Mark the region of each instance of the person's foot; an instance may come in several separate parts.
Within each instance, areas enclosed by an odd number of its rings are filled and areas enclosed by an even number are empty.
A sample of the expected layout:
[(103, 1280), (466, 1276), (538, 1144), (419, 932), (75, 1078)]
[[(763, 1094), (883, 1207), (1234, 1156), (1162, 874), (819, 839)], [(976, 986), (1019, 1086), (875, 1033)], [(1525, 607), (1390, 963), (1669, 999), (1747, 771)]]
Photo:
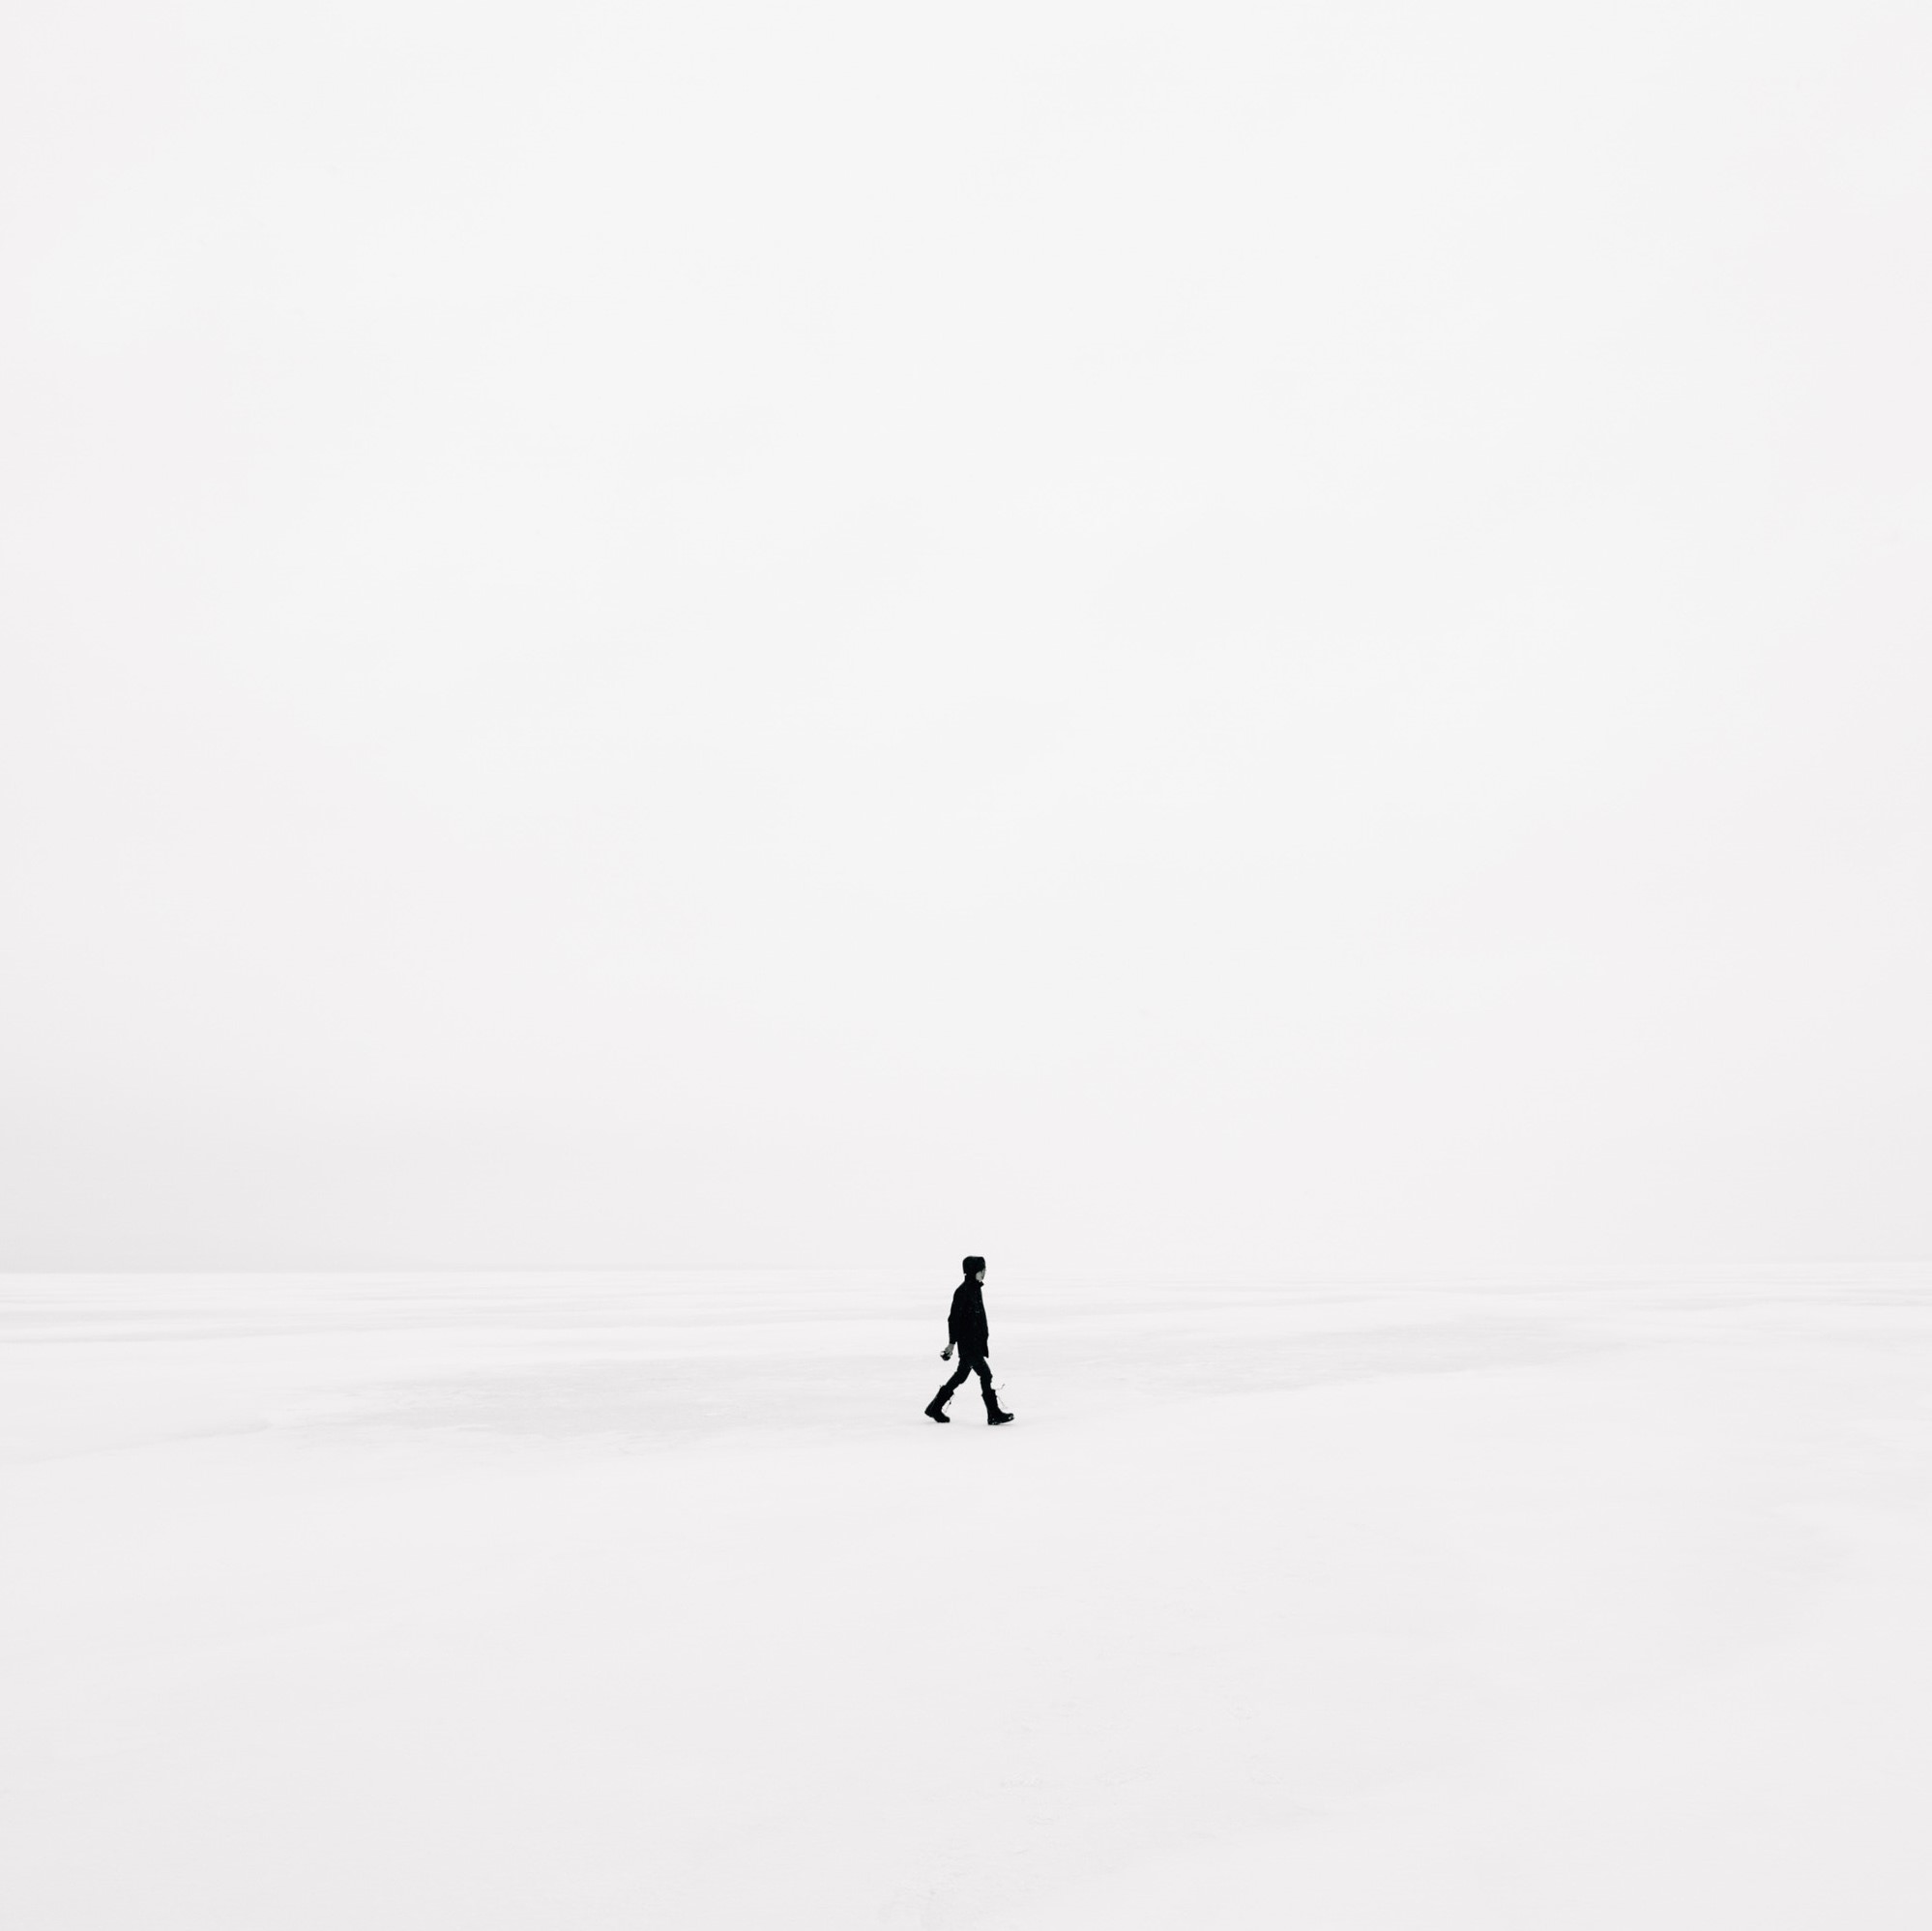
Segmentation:
[(1011, 1421), (1016, 1418), (1010, 1412), (996, 1410), (988, 1415), (988, 1425), (999, 1425)]
[(937, 1401), (927, 1405), (923, 1412), (934, 1421), (941, 1423), (950, 1423), (950, 1418)]

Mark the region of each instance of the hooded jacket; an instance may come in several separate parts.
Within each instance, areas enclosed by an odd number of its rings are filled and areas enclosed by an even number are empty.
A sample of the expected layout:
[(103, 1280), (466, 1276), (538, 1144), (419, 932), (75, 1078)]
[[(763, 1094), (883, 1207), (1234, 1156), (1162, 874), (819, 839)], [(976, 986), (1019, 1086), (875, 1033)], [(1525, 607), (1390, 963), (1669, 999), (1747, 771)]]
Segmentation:
[(949, 1316), (949, 1339), (959, 1348), (962, 1359), (983, 1359), (987, 1352), (989, 1331), (981, 1284), (970, 1276), (954, 1290)]

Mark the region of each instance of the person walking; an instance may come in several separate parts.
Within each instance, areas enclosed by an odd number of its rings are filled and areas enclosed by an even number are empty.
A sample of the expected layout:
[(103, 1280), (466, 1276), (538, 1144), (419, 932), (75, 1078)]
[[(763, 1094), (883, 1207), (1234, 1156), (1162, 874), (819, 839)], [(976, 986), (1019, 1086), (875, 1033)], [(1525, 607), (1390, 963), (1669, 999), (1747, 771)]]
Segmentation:
[(998, 1405), (988, 1363), (988, 1326), (982, 1293), (985, 1265), (984, 1257), (967, 1256), (963, 1263), (964, 1278), (953, 1294), (949, 1316), (949, 1340), (941, 1358), (950, 1360), (956, 1346), (959, 1354), (958, 1367), (923, 1411), (936, 1422), (949, 1423), (951, 1419), (945, 1412), (946, 1403), (971, 1373), (979, 1374), (989, 1425), (1000, 1425), (1015, 1419)]

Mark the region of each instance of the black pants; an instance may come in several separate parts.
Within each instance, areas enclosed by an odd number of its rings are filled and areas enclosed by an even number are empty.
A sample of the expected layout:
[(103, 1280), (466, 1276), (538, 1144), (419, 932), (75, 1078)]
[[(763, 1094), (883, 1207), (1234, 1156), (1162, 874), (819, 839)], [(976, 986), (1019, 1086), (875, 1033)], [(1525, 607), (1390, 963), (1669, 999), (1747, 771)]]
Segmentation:
[(956, 1370), (935, 1396), (934, 1406), (943, 1406), (965, 1381), (970, 1373), (977, 1373), (980, 1377), (985, 1407), (989, 1417), (999, 1412), (989, 1366), (985, 1357), (969, 1355), (961, 1348)]

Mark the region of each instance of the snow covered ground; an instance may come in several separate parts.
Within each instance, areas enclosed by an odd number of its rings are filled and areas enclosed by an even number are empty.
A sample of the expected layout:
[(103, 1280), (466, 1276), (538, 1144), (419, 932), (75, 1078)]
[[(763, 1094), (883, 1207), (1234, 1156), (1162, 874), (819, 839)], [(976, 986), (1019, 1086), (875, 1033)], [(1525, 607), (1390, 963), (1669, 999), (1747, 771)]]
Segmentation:
[(924, 1421), (952, 1276), (718, 1273), (618, 1277), (19, 1278), (0, 1283), (0, 1920), (22, 1931), (600, 1931), (600, 1927), (1300, 1926), (1309, 1931), (1924, 1929), (1932, 1890), (1932, 1290), (1906, 1273), (1329, 1289), (1029, 1281), (995, 1266), (987, 1280), (996, 1366), (1018, 1425), (989, 1432), (968, 1388), (948, 1429)]

